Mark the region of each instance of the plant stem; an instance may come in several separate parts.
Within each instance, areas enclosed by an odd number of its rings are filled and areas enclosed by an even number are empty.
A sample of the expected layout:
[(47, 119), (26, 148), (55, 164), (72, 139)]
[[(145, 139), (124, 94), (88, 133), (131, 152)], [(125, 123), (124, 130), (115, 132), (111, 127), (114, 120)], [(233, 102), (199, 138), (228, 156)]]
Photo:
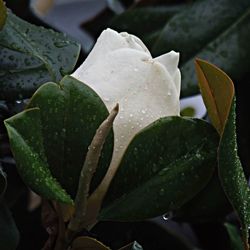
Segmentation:
[(118, 103), (110, 113), (106, 120), (104, 120), (97, 130), (95, 135), (90, 145), (80, 176), (78, 188), (75, 200), (75, 213), (68, 225), (68, 229), (70, 234), (75, 233), (73, 232), (78, 232), (84, 228), (84, 225), (83, 225), (87, 211), (87, 203), (89, 194), (90, 184), (93, 176), (96, 170), (104, 143), (107, 136), (108, 136), (109, 132), (112, 127), (114, 120), (118, 113), (119, 109)]

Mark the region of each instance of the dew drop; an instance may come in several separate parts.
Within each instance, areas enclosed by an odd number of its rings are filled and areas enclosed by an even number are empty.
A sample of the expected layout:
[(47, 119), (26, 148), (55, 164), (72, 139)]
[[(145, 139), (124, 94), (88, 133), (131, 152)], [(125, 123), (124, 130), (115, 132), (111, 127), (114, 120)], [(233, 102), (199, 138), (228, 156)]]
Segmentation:
[(164, 214), (162, 217), (164, 221), (168, 221), (169, 219), (173, 218), (173, 212), (170, 211), (170, 212)]
[(138, 72), (138, 68), (134, 68), (134, 71), (137, 72)]
[(170, 96), (171, 96), (171, 91), (168, 91), (167, 95)]

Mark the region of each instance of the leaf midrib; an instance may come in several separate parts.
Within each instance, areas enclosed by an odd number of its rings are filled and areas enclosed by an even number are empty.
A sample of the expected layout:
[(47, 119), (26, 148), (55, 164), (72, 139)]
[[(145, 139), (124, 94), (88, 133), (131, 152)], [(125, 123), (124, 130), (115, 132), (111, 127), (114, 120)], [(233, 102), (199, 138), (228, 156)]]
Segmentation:
[[(38, 58), (42, 61), (44, 62), (44, 64), (48, 71), (53, 81), (57, 80), (56, 79), (56, 77), (54, 73), (53, 68), (45, 58), (41, 56), (32, 44), (35, 41), (31, 41), (28, 36), (24, 36), (18, 29), (16, 29), (15, 25), (8, 17), (8, 21), (10, 25), (10, 26), (22, 39), (22, 40), (31, 52), (28, 52), (20, 50), (16, 50), (17, 51), (29, 54), (29, 55), (34, 56)], [(12, 46), (11, 48), (13, 50), (15, 50)], [(33, 52), (34, 54), (31, 53)], [(29, 42), (31, 43), (28, 43)]]

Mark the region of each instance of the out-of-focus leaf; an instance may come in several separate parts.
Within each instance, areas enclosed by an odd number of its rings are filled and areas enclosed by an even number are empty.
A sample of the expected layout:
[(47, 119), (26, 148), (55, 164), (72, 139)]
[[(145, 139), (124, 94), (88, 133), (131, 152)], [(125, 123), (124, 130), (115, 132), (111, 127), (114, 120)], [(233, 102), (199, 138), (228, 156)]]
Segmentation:
[(17, 247), (19, 240), (19, 233), (11, 214), (11, 213), (5, 204), (1, 202), (0, 205), (0, 249), (3, 250), (15, 250)]
[(40, 27), (28, 23), (15, 16), (13, 13), (8, 12), (6, 23), (0, 34), (0, 86), (1, 90), (0, 95), (0, 99), (12, 100), (18, 98), (25, 98), (30, 97), (37, 88), (42, 84), (49, 81), (54, 81), (58, 82), (65, 74), (70, 74), (74, 67), (78, 57), (80, 49), (79, 45), (64, 34), (59, 33)]
[(224, 126), (230, 110), (231, 104), (234, 94), (234, 88), (233, 84), (231, 80), (223, 71), (211, 64), (205, 61), (196, 58), (196, 70), (198, 78), (199, 85), (203, 98), (205, 104), (207, 108), (209, 115), (214, 127), (216, 128), (219, 134), (221, 134), (223, 130)]
[[(108, 115), (108, 110), (102, 101), (93, 90), (83, 83), (67, 75), (61, 80), (60, 84), (52, 83), (45, 84), (38, 89), (31, 99), (27, 110), (9, 119), (5, 122), (9, 131), (12, 150), (19, 167), (19, 172), (26, 182), (29, 185), (39, 194), (48, 198), (47, 190), (42, 189), (46, 187), (36, 182), (35, 175), (39, 168), (33, 169), (32, 164), (38, 165), (43, 164), (43, 168), (47, 171), (51, 171), (52, 176), (56, 178), (63, 188), (74, 198), (78, 185), (79, 176), (90, 144), (97, 129), (101, 123)], [(113, 149), (113, 135), (111, 132), (104, 146), (96, 173), (95, 173), (92, 184), (92, 189), (98, 185), (103, 177), (109, 165)], [(12, 140), (12, 133), (18, 133), (19, 140), (25, 139), (29, 146), (23, 153), (23, 146), (22, 141)], [(42, 180), (46, 182), (45, 175), (39, 174)], [(40, 154), (44, 154), (39, 158), (35, 156)], [(27, 150), (32, 149), (31, 154)], [(29, 177), (28, 181), (24, 178)], [(29, 114), (29, 120), (26, 119)], [(28, 171), (28, 175), (24, 174)], [(40, 143), (38, 148), (37, 143)]]
[(2, 29), (5, 23), (6, 18), (7, 14), (6, 15), (7, 11), (6, 7), (5, 5), (3, 1), (4, 0), (0, 0), (0, 30)]
[(243, 250), (244, 248), (240, 235), (237, 229), (234, 225), (227, 223), (225, 223), (224, 226), (225, 226), (229, 236), (231, 245), (230, 248), (230, 250)]
[(109, 248), (97, 240), (93, 238), (85, 236), (83, 236), (75, 239), (72, 244), (72, 250), (110, 250), (110, 248)]
[(47, 162), (43, 144), (44, 142), (42, 135), (42, 125), (40, 115), (40, 110), (37, 108), (26, 110), (4, 121), (8, 132), (11, 147), (17, 164), (18, 170), (21, 176), (27, 185), (32, 188), (35, 192), (42, 195), (46, 198), (63, 202), (68, 203), (72, 203), (72, 201), (68, 194), (64, 191), (58, 182), (52, 176)]
[[(211, 103), (216, 103), (217, 110), (224, 110), (223, 112), (218, 111), (221, 123), (220, 130), (221, 136), (218, 153), (219, 175), (224, 191), (239, 217), (242, 227), (242, 231), (245, 248), (248, 249), (248, 229), (250, 225), (250, 191), (237, 151), (236, 124), (235, 103), (233, 82), (226, 74), (216, 67), (203, 61), (197, 61), (200, 67), (198, 71), (199, 74), (203, 74), (203, 77), (199, 77), (200, 85), (202, 88), (202, 94), (208, 109), (208, 113), (212, 121), (215, 119), (214, 108)], [(219, 101), (219, 98), (223, 99), (226, 104), (227, 102), (227, 107), (225, 107), (223, 101)], [(217, 125), (214, 121), (214, 126), (218, 129)], [(214, 95), (211, 97), (211, 90)], [(224, 100), (224, 95), (226, 93), (226, 97)], [(218, 81), (214, 79), (220, 79)]]
[(0, 201), (1, 199), (1, 198), (4, 193), (6, 189), (7, 183), (6, 176), (1, 167), (0, 165)]
[(211, 125), (202, 120), (177, 117), (169, 117), (160, 119), (143, 130), (132, 140), (121, 162), (119, 169), (112, 182), (103, 204), (99, 219), (102, 220), (120, 220), (124, 221), (141, 220), (161, 215), (178, 208), (196, 195), (207, 184), (213, 173), (216, 162), (216, 152), (218, 144), (218, 135)]
[(242, 74), (248, 70), (248, 62), (250, 55), (248, 43), (250, 31), (250, 2), (247, 0), (232, 1), (232, 0), (203, 0), (199, 1), (195, 1), (190, 7), (174, 16), (165, 26), (153, 47), (152, 52), (155, 56), (173, 50), (179, 51), (181, 55), (182, 87), (182, 96), (194, 94), (198, 92), (194, 71), (193, 61), (196, 56), (208, 60), (217, 65), (230, 74), (233, 79), (238, 79)]

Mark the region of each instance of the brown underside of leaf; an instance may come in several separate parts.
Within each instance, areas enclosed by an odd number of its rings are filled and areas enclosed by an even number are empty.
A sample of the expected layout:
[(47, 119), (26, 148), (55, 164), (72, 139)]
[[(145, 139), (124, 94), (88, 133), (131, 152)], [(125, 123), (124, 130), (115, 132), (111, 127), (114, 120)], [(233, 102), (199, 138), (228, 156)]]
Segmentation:
[(221, 136), (222, 133), (229, 114), (231, 105), (234, 95), (234, 86), (232, 80), (221, 70), (217, 67), (205, 61), (200, 59), (196, 59), (195, 64), (198, 80), (199, 85), (203, 99), (205, 104), (210, 118), (213, 125)]

